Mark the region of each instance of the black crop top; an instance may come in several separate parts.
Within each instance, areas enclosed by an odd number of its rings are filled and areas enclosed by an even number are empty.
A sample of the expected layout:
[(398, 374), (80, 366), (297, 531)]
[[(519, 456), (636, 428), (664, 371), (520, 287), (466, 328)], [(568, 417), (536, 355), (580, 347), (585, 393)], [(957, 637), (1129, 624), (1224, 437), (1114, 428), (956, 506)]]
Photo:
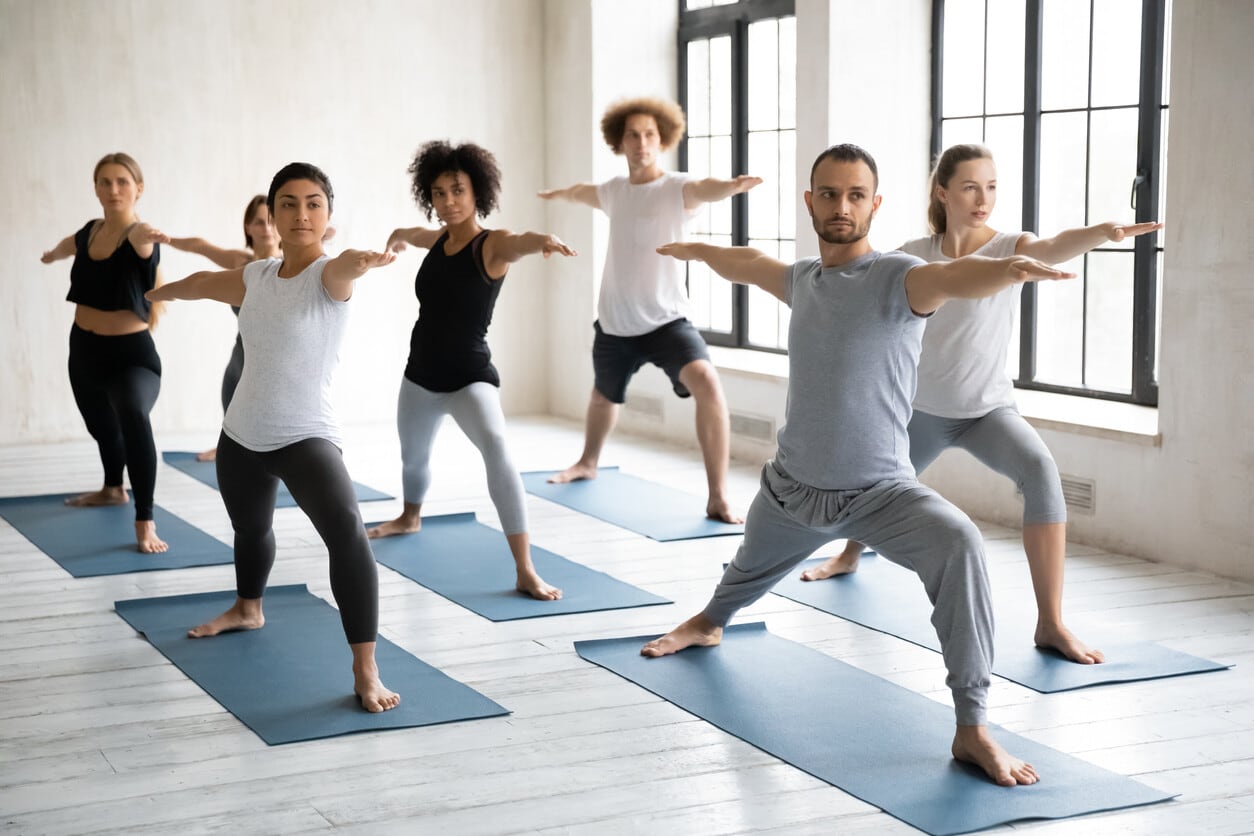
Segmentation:
[(483, 262), (482, 247), (490, 230), (484, 230), (454, 255), (446, 255), (447, 232), (441, 235), (425, 257), (416, 277), (415, 291), (420, 304), (419, 315), (411, 336), (411, 348), (404, 377), (432, 392), (452, 392), (475, 382), (484, 382), (500, 387), (499, 375), (492, 362), (486, 335), (503, 281), (490, 279)]
[(152, 305), (143, 295), (154, 287), (160, 256), (159, 245), (154, 243), (152, 255), (144, 260), (135, 251), (127, 237), (106, 259), (96, 260), (91, 258), (88, 251), (91, 232), (96, 221), (92, 220), (74, 235), (76, 250), (70, 277), (70, 289), (65, 300), (104, 311), (131, 311), (147, 323)]

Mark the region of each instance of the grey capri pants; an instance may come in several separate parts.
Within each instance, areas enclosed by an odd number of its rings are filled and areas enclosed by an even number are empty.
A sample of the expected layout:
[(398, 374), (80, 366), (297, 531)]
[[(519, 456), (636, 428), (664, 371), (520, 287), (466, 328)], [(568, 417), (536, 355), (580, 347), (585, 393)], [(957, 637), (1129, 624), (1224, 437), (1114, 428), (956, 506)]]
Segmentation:
[(910, 457), (916, 473), (920, 474), (948, 447), (957, 447), (965, 450), (991, 469), (1011, 479), (1024, 496), (1024, 524), (1066, 523), (1067, 515), (1058, 469), (1048, 448), (1033, 427), (1012, 407), (1001, 407), (979, 418), (946, 418), (915, 411), (909, 423)]
[(527, 531), (524, 488), (521, 478), (510, 457), (505, 442), (505, 423), (497, 387), (485, 382), (475, 382), (453, 392), (432, 392), (403, 377), (398, 402), (397, 422), (402, 454), (403, 499), (408, 504), (422, 504), (430, 484), (430, 454), (436, 434), (445, 415), (450, 415), (483, 456), (489, 492), (506, 536)]

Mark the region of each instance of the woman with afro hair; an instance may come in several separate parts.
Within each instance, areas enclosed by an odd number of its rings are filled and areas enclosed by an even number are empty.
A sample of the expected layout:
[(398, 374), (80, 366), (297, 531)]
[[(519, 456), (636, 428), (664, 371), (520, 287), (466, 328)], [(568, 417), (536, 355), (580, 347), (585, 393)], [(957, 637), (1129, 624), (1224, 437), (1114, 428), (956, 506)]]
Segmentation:
[(485, 337), (508, 266), (530, 254), (575, 256), (576, 252), (552, 234), (485, 229), (478, 223), (497, 207), (501, 176), (494, 155), (477, 145), (433, 141), (421, 147), (409, 169), (415, 200), (429, 220), (434, 212), (442, 225), (439, 229), (417, 227), (396, 229), (388, 239), (387, 250), (397, 253), (411, 246), (429, 250), (416, 276), (415, 290), (420, 306), (399, 396), (397, 420), (402, 452), (403, 506), (401, 516), (370, 529), (372, 539), (421, 529), (421, 507), (430, 482), (429, 456), (437, 431), (445, 416), (450, 414), (483, 455), (489, 489), (515, 563), (517, 590), (539, 600), (557, 600), (563, 593), (540, 578), (532, 563), (522, 480), (506, 448), (497, 372)]

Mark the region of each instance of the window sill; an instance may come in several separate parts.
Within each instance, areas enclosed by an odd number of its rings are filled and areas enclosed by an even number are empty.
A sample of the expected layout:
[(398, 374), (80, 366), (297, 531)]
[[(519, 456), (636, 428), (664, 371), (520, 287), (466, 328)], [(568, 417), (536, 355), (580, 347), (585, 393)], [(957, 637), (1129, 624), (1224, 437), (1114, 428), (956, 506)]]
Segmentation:
[[(1162, 440), (1158, 427), (1158, 412), (1156, 408), (1064, 394), (1018, 389), (1016, 395), (1021, 414), (1036, 428), (1106, 439), (1159, 448)], [(788, 377), (788, 357), (784, 355), (745, 349), (710, 346), (711, 361), (721, 374), (730, 374), (738, 377), (785, 383)]]

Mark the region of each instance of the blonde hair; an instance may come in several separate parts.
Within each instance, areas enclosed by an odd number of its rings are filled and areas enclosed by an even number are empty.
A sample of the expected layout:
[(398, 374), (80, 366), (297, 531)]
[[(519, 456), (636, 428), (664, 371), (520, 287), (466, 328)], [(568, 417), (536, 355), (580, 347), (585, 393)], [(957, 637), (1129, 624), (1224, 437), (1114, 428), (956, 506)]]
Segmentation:
[(102, 157), (93, 170), (93, 184), (99, 175), (100, 169), (109, 164), (119, 165), (127, 169), (137, 184), (142, 184), (144, 180), (140, 166), (134, 158), (123, 152), (113, 152)]
[(978, 159), (993, 159), (992, 152), (983, 144), (957, 144), (948, 148), (939, 156), (929, 178), (929, 200), (927, 212), (928, 223), (933, 233), (943, 235), (947, 230), (947, 222), (945, 206), (937, 195), (938, 188), (947, 188), (959, 165), (965, 162)]
[(651, 116), (657, 124), (662, 150), (666, 150), (677, 144), (683, 136), (686, 128), (685, 114), (678, 104), (669, 100), (653, 97), (639, 97), (617, 101), (608, 108), (601, 121), (602, 137), (616, 155), (621, 153), (621, 146), (628, 118), (638, 114)]

